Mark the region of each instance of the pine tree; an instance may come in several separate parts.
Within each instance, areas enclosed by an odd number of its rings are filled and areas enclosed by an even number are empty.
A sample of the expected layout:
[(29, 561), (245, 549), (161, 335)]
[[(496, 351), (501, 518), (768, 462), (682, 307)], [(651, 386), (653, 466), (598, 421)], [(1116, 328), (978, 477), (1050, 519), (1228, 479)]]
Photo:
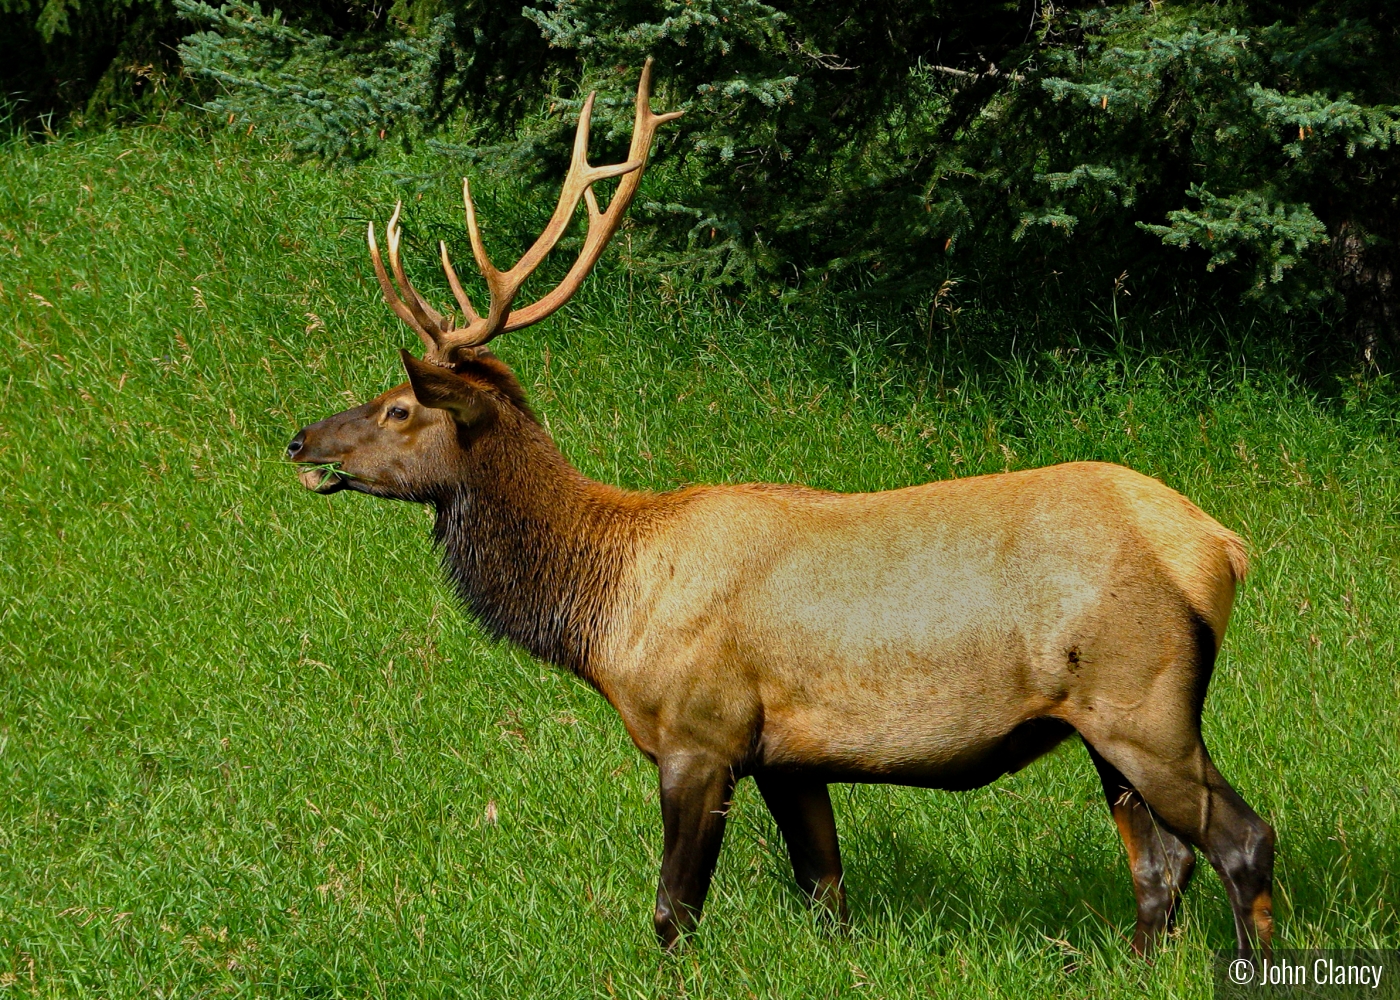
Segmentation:
[(1392, 144), (1400, 133), (1400, 53), (1393, 15), (1380, 0), (1321, 3), (1038, 4), (1029, 20), (1024, 6), (900, 2), (846, 6), (729, 0), (546, 0), (513, 16), (450, 0), (400, 9), (392, 46), (298, 30), (239, 1), (217, 10), (195, 0), (175, 1), (212, 28), (186, 41), (185, 64), (224, 85), (219, 113), (289, 122), (299, 148), (330, 158), (367, 156), (391, 136), (426, 135), (449, 173), (470, 166), (543, 176), (562, 168), (557, 153), (584, 93), (599, 90), (598, 135), (626, 134), (631, 85), (645, 56), (657, 56), (664, 103), (688, 110), (657, 153), (653, 202), (637, 206), (637, 218), (653, 236), (643, 255), (678, 278), (790, 293), (831, 284), (918, 295), (939, 284), (949, 263), (1010, 275), (1118, 269), (1124, 260), (1160, 274), (1223, 274), (1246, 297), (1282, 309), (1349, 301), (1364, 350), (1393, 328), (1396, 191)]

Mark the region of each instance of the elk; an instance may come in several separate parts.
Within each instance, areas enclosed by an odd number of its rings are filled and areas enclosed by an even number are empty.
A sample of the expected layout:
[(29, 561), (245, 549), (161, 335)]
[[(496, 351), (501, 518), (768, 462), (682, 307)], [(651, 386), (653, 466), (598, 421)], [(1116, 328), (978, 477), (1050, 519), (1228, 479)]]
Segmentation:
[[(404, 275), (398, 208), (387, 225), (389, 275), (369, 226), (369, 256), (387, 304), (424, 342), (424, 359), (400, 352), (409, 380), (366, 403), (301, 429), (286, 449), (305, 487), (323, 495), (343, 490), (432, 505), (444, 569), (468, 609), (489, 633), (579, 675), (612, 703), (635, 744), (658, 767), (665, 842), (653, 921), (661, 944), (672, 949), (699, 917), (715, 867), (735, 781), (751, 775), (781, 831), (798, 885), (815, 904), (846, 920), (845, 890), (829, 782), (879, 782), (956, 790), (977, 788), (1024, 767), (1076, 732), (1087, 747), (1126, 850), (1138, 905), (1133, 950), (1148, 956), (1167, 930), (1202, 849), (1228, 889), (1240, 954), (1269, 953), (1274, 832), (1221, 777), (1202, 740), (1199, 718), (1246, 560), (1241, 539), (1163, 483), (1114, 464), (1081, 462), (859, 495), (766, 484), (691, 487), (654, 495), (590, 481), (563, 457), (530, 407), (518, 379), (484, 346), (495, 337), (543, 320), (566, 303), (598, 259), (637, 191), (658, 125), (678, 115), (651, 113), (649, 60), (640, 78), (629, 159), (611, 166), (588, 164), (592, 95), (583, 103), (564, 189), (546, 229), (515, 267), (502, 273), (486, 256), (468, 183), (462, 189), (471, 247), (491, 297), (484, 317), (473, 308), (441, 243), (441, 262), (464, 323), (432, 309)], [(515, 308), (518, 288), (562, 236), (582, 199), (588, 224), (581, 252), (561, 283), (537, 302)], [(604, 178), (620, 178), (606, 210), (591, 187)]]

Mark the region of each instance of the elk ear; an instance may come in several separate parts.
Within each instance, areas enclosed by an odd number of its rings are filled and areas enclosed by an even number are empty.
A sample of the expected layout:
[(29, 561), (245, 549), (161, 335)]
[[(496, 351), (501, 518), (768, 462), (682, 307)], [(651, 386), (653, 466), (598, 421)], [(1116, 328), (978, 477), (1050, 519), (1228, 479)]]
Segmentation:
[(409, 378), (414, 395), (421, 405), (448, 411), (457, 423), (463, 425), (475, 424), (490, 412), (491, 404), (485, 394), (466, 380), (445, 369), (418, 359), (406, 350), (401, 350), (401, 357)]

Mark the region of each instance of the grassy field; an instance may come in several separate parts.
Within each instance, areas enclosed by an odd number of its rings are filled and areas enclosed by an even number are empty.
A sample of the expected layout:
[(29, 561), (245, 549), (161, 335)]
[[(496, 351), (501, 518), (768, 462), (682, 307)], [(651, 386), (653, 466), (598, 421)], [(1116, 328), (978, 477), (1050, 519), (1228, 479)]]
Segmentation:
[[(1233, 941), (1221, 884), (1202, 864), (1176, 939), (1152, 967), (1127, 958), (1134, 906), (1125, 861), (1088, 759), (1077, 742), (991, 788), (960, 795), (867, 786), (834, 789), (854, 919), (849, 935), (833, 935), (801, 905), (777, 834), (750, 783), (741, 784), (706, 918), (689, 948), (668, 959), (653, 944), (650, 917), (661, 839), (654, 775), (606, 704), (577, 680), (482, 638), (441, 583), (424, 510), (351, 495), (309, 496), (280, 457), (293, 430), (401, 381), (395, 349), (417, 341), (381, 304), (362, 244), (365, 218), (386, 216), (396, 194), (382, 175), (303, 168), (256, 141), (147, 127), (0, 151), (0, 652), (0, 996), (989, 997), (1209, 996), (1208, 953)], [(1276, 339), (1212, 327), (1206, 303), (1112, 323), (1100, 310), (1047, 331), (970, 302), (954, 327), (942, 313), (930, 324), (671, 294), (621, 265), (626, 239), (577, 300), (550, 321), (499, 342), (566, 453), (589, 475), (638, 488), (761, 478), (858, 491), (1085, 457), (1123, 462), (1181, 489), (1247, 539), (1254, 560), (1206, 706), (1205, 735), (1223, 771), (1279, 832), (1277, 906), (1282, 944), (1400, 946), (1397, 558), (1400, 554), (1400, 394), (1386, 379), (1349, 380), (1276, 347)], [(502, 190), (482, 199), (497, 258), (511, 261), (549, 210), (548, 199)], [(432, 191), (409, 207), (417, 275), (436, 292), (426, 238), (449, 232), (467, 261), (452, 193)], [(1189, 327), (1213, 350), (1157, 351), (1163, 336)]]

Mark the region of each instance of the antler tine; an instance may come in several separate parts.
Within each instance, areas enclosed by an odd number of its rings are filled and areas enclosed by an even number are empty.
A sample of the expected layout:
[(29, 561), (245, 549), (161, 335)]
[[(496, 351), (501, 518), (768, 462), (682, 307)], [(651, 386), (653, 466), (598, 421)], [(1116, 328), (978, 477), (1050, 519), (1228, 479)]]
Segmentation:
[(484, 327), (474, 331), (472, 341), (460, 341), (462, 346), (474, 346), (485, 343), (504, 330), (512, 302), (520, 287), (554, 247), (567, 228), (580, 199), (595, 181), (630, 173), (640, 168), (643, 162), (634, 157), (621, 164), (592, 167), (587, 161), (592, 112), (597, 92), (590, 93), (581, 110), (569, 167), (555, 210), (545, 229), (516, 265), (507, 272), (500, 272), (491, 262), (482, 241), (468, 182), (464, 179), (464, 199), (468, 228), (474, 255), (490, 290), (490, 307)]
[[(368, 225), (367, 241), (374, 271), (386, 302), (394, 313), (415, 331), (430, 352), (437, 351), (437, 342), (432, 333), (418, 322), (414, 314), (399, 297), (385, 269), (377, 243), (374, 223), (371, 219)], [(390, 232), (395, 227), (401, 206), (401, 202), (396, 208), (389, 225)]]
[[(455, 299), (466, 317), (466, 326), (449, 330), (449, 321), (428, 306), (405, 276), (399, 255), (400, 237), (398, 222), (401, 206), (397, 206), (388, 228), (390, 266), (395, 280), (391, 282), (380, 258), (372, 224), (369, 233), (371, 256), (386, 300), (395, 313), (417, 331), (428, 348), (428, 359), (446, 363), (456, 350), (483, 345), (501, 333), (520, 329), (550, 316), (573, 295), (618, 227), (638, 188), (658, 125), (682, 115), (680, 111), (657, 115), (650, 112), (650, 79), (652, 59), (647, 60), (638, 85), (634, 126), (627, 162), (592, 167), (587, 160), (592, 111), (597, 94), (590, 94), (581, 108), (570, 164), (556, 207), (544, 231), (513, 268), (503, 273), (492, 264), (482, 239), (468, 180), (462, 181), (466, 223), (474, 256), (491, 295), (486, 317), (476, 313), (452, 266), (445, 244), (440, 244), (440, 259)], [(511, 305), (522, 284), (556, 245), (571, 221), (581, 199), (587, 203), (588, 228), (581, 253), (561, 284), (538, 301), (513, 313)], [(620, 176), (620, 183), (607, 209), (602, 211), (591, 188), (597, 181)]]
[[(463, 177), (463, 193), (466, 221), (471, 247), (479, 270), (487, 284), (489, 293), (488, 314), (481, 329), (485, 330), (498, 329), (500, 325), (500, 318), (508, 312), (511, 301), (519, 286), (518, 281), (512, 289), (509, 280), (511, 274), (520, 269), (520, 263), (510, 272), (504, 274), (495, 267), (486, 251), (479, 227), (468, 179)], [(486, 343), (484, 339), (476, 343)]]
[(403, 268), (399, 251), (402, 233), (398, 223), (401, 210), (400, 201), (387, 227), (389, 263), (407, 306), (419, 324), (428, 332), (437, 348), (440, 334), (445, 333), (453, 327), (451, 322), (427, 304), (408, 279)]
[(634, 126), (629, 153), (629, 164), (636, 163), (636, 169), (623, 175), (606, 211), (600, 210), (590, 186), (585, 192), (589, 217), (588, 230), (579, 256), (560, 285), (531, 305), (511, 313), (503, 329), (492, 333), (511, 332), (541, 321), (562, 306), (576, 291), (599, 258), (607, 243), (616, 232), (639, 187), (658, 125), (682, 116), (682, 110), (656, 115), (650, 109), (650, 79), (653, 59), (647, 58), (637, 90)]
[(469, 324), (477, 322), (480, 318), (462, 287), (454, 268), (451, 263), (445, 241), (440, 241), (440, 258), (446, 276), (455, 299), (462, 310)]

